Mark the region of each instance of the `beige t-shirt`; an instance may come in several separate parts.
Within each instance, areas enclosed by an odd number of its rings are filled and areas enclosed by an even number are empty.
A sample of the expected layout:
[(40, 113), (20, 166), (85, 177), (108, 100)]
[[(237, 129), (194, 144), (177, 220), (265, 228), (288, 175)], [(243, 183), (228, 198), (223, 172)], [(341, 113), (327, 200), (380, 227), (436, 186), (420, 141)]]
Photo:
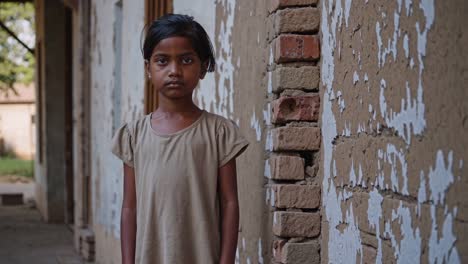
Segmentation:
[(218, 263), (220, 252), (220, 217), (217, 188), (218, 168), (242, 153), (249, 144), (240, 134), (236, 125), (231, 121), (220, 116), (203, 111), (199, 119), (186, 128), (170, 135), (159, 135), (151, 128), (151, 116), (147, 115), (141, 119), (122, 126), (114, 135), (112, 152), (130, 166), (134, 167), (136, 184), (137, 208), (136, 264), (171, 264), (184, 263), (203, 264)]

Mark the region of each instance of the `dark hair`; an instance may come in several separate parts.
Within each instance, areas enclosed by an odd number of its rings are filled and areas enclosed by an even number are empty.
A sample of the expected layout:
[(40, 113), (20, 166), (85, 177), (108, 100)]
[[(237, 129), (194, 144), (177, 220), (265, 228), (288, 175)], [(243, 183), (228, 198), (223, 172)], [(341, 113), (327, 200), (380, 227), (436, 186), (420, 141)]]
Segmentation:
[(207, 63), (207, 72), (213, 72), (215, 68), (215, 61), (213, 48), (208, 35), (201, 25), (197, 22), (191, 16), (178, 14), (167, 14), (152, 22), (147, 30), (142, 49), (143, 56), (145, 60), (149, 61), (153, 51), (159, 42), (167, 38), (176, 36), (185, 37), (190, 40), (195, 51), (199, 57), (202, 63)]

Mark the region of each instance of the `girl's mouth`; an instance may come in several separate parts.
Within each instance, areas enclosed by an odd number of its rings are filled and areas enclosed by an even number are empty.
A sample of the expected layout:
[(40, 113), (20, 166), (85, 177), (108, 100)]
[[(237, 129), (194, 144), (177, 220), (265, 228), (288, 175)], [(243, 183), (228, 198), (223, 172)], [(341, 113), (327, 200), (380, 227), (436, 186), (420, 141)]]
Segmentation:
[(165, 82), (165, 86), (171, 88), (175, 88), (183, 86), (185, 84), (181, 81), (167, 81), (169, 82)]

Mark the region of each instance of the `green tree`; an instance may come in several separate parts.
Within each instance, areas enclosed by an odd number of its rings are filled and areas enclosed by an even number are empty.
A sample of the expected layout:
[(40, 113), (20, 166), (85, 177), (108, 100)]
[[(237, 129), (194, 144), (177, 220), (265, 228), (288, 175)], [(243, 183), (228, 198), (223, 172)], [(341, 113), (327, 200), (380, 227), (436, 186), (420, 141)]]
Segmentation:
[[(32, 82), (34, 77), (34, 55), (30, 52), (11, 36), (2, 28), (0, 28), (0, 92), (5, 92), (12, 89), (15, 83), (19, 83), (28, 84)], [(0, 21), (12, 31), (25, 43), (32, 49), (35, 43), (34, 28), (34, 6), (30, 3), (12, 3), (4, 2), (0, 4)]]

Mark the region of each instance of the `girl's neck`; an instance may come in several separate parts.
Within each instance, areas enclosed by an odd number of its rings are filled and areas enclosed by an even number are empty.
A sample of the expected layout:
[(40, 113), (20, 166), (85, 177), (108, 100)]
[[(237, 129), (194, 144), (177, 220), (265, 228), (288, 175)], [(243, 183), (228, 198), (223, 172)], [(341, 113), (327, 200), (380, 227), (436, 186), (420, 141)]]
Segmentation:
[(198, 107), (193, 101), (192, 98), (185, 98), (178, 100), (167, 100), (169, 99), (162, 97), (164, 96), (160, 96), (159, 98), (159, 102), (158, 109), (155, 111), (162, 113), (192, 113), (201, 111)]

